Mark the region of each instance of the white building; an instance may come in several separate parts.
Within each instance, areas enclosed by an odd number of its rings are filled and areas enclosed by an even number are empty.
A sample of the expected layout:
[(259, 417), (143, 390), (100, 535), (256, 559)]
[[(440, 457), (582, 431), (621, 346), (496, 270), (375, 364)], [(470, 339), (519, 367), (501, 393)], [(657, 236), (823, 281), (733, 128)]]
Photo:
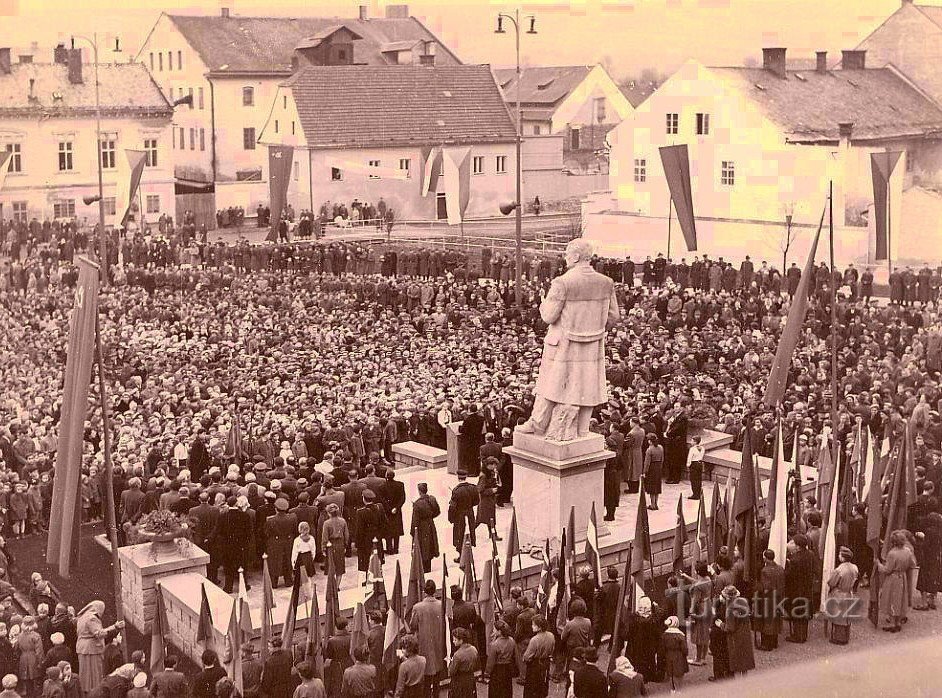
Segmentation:
[(11, 64), (10, 48), (0, 48), (0, 147), (13, 153), (0, 197), (3, 215), (20, 221), (75, 218), (98, 222), (98, 204), (86, 206), (81, 198), (98, 194), (98, 157), (102, 160), (106, 224), (113, 224), (118, 177), (124, 175), (120, 161), (126, 149), (147, 151), (147, 159), (139, 190), (145, 219), (154, 220), (162, 214), (175, 216), (173, 165), (170, 141), (173, 110), (143, 66), (136, 64), (99, 64), (102, 142), (96, 145), (96, 123), (94, 65), (83, 64), (81, 49), (50, 48), (48, 62), (40, 62), (37, 55)]
[[(830, 182), (834, 181), (835, 224), (841, 228), (839, 257), (861, 262), (873, 256), (867, 226), (868, 208), (873, 200), (869, 156), (874, 151), (903, 150), (905, 154), (891, 185), (891, 207), (897, 204), (914, 158), (922, 164), (942, 158), (942, 109), (891, 67), (867, 68), (865, 51), (844, 51), (841, 70), (829, 70), (825, 53), (818, 53), (817, 67), (806, 71), (785, 70), (785, 49), (765, 49), (763, 68), (711, 68), (689, 60), (611, 134), (610, 195), (596, 198), (589, 206), (588, 235), (611, 252), (652, 254), (666, 250), (668, 225), (669, 195), (658, 150), (661, 145), (686, 144), (689, 152), (692, 195), (701, 251), (738, 258), (749, 248), (755, 256), (782, 263), (784, 242), (790, 231), (798, 231), (789, 262), (803, 253), (820, 218)], [(677, 259), (682, 240), (675, 218), (672, 254)], [(892, 238), (899, 240), (899, 217), (892, 219)]]
[[(295, 149), (287, 200), (297, 210), (307, 209), (317, 212), (326, 202), (349, 204), (355, 199), (376, 205), (382, 197), (398, 219), (456, 219), (454, 205), (460, 198), (465, 218), (499, 215), (498, 205), (515, 199), (515, 126), (488, 66), (463, 65), (427, 67), (387, 66), (311, 66), (300, 70), (278, 88), (258, 142), (264, 145), (291, 145)], [(461, 155), (464, 165), (461, 173), (451, 170), (446, 158)]]
[[(279, 87), (298, 67), (308, 64), (333, 65), (363, 64), (376, 65), (452, 65), (461, 63), (418, 19), (409, 16), (407, 5), (394, 5), (386, 7), (386, 18), (369, 18), (363, 6), (358, 19), (334, 18), (243, 17), (231, 15), (225, 7), (218, 16), (185, 16), (161, 14), (135, 58), (148, 68), (170, 102), (192, 94), (193, 106), (178, 108), (174, 117), (174, 143), (177, 179), (196, 186), (230, 182), (260, 182), (267, 177), (267, 153), (257, 142)], [(267, 185), (229, 187), (235, 196), (225, 194), (226, 187), (216, 187), (216, 207), (240, 205), (252, 211), (258, 203), (267, 201)]]

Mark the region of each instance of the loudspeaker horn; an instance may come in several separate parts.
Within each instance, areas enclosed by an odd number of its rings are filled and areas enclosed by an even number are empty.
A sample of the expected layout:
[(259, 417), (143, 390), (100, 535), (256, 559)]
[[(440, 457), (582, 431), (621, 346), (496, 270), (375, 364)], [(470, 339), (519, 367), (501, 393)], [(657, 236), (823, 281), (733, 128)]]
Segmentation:
[(83, 197), (83, 201), (85, 205), (90, 205), (100, 200), (100, 197), (97, 195), (87, 196)]
[(511, 213), (517, 208), (517, 204), (514, 202), (507, 202), (509, 203), (501, 204), (499, 207), (500, 212), (505, 216)]

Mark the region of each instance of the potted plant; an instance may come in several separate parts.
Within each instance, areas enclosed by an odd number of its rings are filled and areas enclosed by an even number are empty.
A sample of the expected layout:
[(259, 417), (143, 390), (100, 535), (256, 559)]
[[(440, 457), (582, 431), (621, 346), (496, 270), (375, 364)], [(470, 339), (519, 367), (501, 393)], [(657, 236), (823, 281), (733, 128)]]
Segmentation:
[(690, 408), (688, 414), (688, 423), (691, 430), (699, 430), (715, 428), (718, 420), (718, 414), (715, 408), (707, 402), (701, 401), (693, 404)]
[(186, 534), (187, 526), (182, 518), (167, 510), (155, 510), (143, 515), (138, 521), (136, 528), (136, 536), (140, 542), (151, 542), (152, 549), (155, 553), (164, 550), (169, 550), (175, 547), (175, 541)]

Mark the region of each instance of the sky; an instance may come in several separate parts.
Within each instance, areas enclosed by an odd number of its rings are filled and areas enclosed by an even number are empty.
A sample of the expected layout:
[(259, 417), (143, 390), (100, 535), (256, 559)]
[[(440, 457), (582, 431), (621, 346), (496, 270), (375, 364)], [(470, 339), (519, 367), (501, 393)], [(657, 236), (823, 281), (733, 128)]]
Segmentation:
[[(521, 62), (525, 65), (605, 64), (616, 78), (635, 77), (646, 67), (668, 74), (692, 57), (708, 65), (741, 65), (748, 59), (761, 61), (762, 46), (786, 46), (789, 57), (812, 58), (816, 50), (827, 50), (837, 57), (841, 49), (851, 48), (900, 6), (900, 0), (571, 0), (567, 3), (539, 0), (520, 5), (488, 0), (401, 0), (464, 61), (504, 67), (514, 65), (514, 34), (495, 35), (496, 14), (520, 9), (523, 16), (535, 15), (538, 34), (521, 36)], [(161, 11), (182, 14), (215, 14), (227, 6), (233, 15), (330, 16), (357, 17), (359, 4), (367, 4), (370, 16), (383, 16), (387, 3), (374, 0), (280, 0), (270, 3), (253, 0), (0, 0), (0, 46), (29, 47), (33, 40), (51, 55), (51, 47), (73, 34), (104, 34), (110, 46), (118, 35), (126, 55), (134, 55)], [(924, 0), (925, 4), (942, 4), (942, 0)]]

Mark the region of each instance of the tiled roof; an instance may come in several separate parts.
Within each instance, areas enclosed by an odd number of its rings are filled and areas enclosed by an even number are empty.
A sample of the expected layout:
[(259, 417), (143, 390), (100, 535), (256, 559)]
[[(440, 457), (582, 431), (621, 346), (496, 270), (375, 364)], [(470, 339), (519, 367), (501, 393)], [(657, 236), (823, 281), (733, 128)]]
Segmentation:
[[(73, 116), (77, 114), (95, 114), (95, 90), (94, 65), (83, 64), (83, 84), (72, 84), (68, 78), (68, 67), (62, 64), (42, 63), (14, 63), (8, 76), (0, 74), (0, 116), (38, 115), (49, 116)], [(100, 101), (103, 115), (154, 116), (172, 116), (173, 110), (143, 65), (139, 63), (99, 64)], [(33, 80), (32, 99), (30, 99), (30, 80)]]
[(463, 65), (430, 67), (406, 66), (348, 66), (303, 68), (285, 83), (292, 91), (306, 139), (311, 147), (369, 147), (400, 145), (425, 145), (494, 142), (509, 142), (515, 140), (515, 127), (488, 66)]
[(345, 27), (363, 38), (353, 42), (354, 64), (383, 65), (388, 63), (381, 53), (380, 46), (392, 42), (410, 40), (434, 41), (437, 45), (436, 62), (454, 64), (461, 62), (416, 18), (372, 19), (319, 18), (241, 17), (168, 15), (170, 19), (200, 56), (203, 62), (211, 72), (290, 73), (294, 49), (297, 45), (330, 29)]
[[(520, 103), (536, 105), (554, 105), (567, 96), (584, 80), (592, 69), (592, 66), (562, 66), (558, 67), (530, 67), (522, 69), (520, 85)], [(495, 76), (508, 101), (515, 101), (517, 97), (515, 69), (501, 69), (495, 71)]]
[(796, 141), (834, 141), (839, 138), (838, 122), (853, 122), (853, 140), (881, 139), (942, 132), (942, 110), (905, 81), (893, 69), (833, 70), (823, 74), (813, 71), (786, 71), (787, 79), (782, 79), (761, 68), (710, 68), (724, 81), (761, 107), (768, 118), (779, 125)]

